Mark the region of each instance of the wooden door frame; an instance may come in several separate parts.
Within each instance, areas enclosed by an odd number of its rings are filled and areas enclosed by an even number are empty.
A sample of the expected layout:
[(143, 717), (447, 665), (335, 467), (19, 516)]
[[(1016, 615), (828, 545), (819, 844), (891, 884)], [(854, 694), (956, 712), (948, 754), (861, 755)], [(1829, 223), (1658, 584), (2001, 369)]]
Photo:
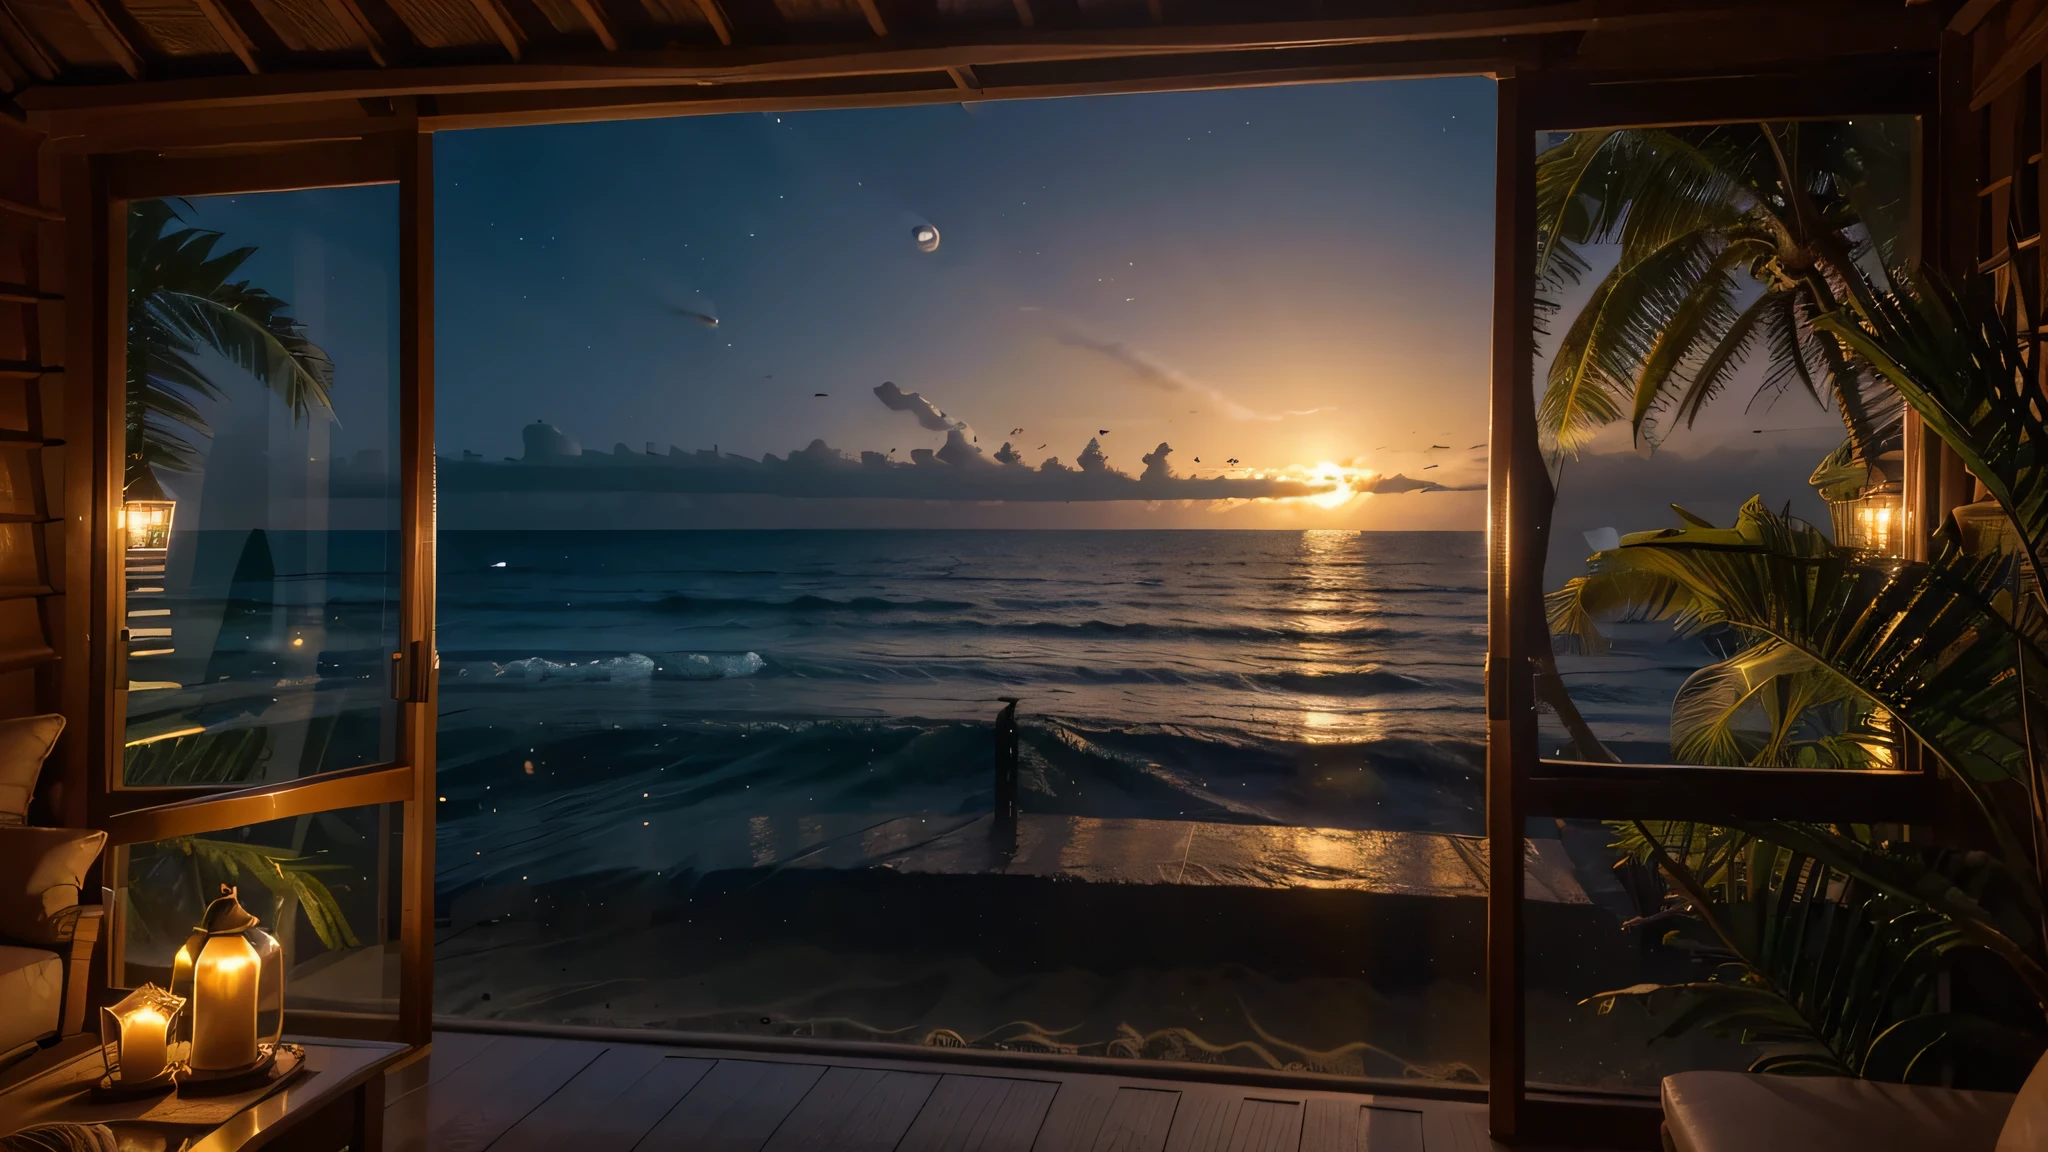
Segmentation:
[[(84, 654), (64, 668), (64, 709), (78, 727), (68, 749), (70, 778), (84, 782), (83, 823), (110, 832), (105, 875), (118, 875), (127, 845), (326, 811), (392, 802), (402, 806), (399, 1007), (397, 1017), (342, 1021), (341, 1030), (424, 1045), (431, 1040), (435, 751), (432, 304), (432, 145), (408, 107), (362, 138), (209, 155), (158, 151), (70, 154), (62, 158), (63, 199), (70, 220), (66, 258), (78, 292), (67, 334), (71, 371), (66, 378), (68, 411), (93, 414), (87, 437), (67, 459), (68, 569), (75, 594), (66, 599), (67, 651)], [(264, 192), (384, 183), (399, 187), (399, 388), (401, 592), (398, 652), (392, 653), (399, 724), (395, 758), (389, 762), (252, 787), (125, 788), (120, 785), (126, 696), (117, 638), (123, 625), (120, 520), (125, 433), (127, 204), (141, 198)], [(104, 980), (115, 987), (121, 979), (119, 918), (110, 911)], [(310, 1017), (293, 1013), (293, 1026), (303, 1031)]]
[[(1594, 764), (1544, 758), (1539, 751), (1530, 657), (1549, 637), (1542, 596), (1550, 480), (1539, 449), (1535, 419), (1535, 274), (1534, 147), (1537, 132), (1620, 127), (1659, 127), (1733, 122), (1839, 119), (1857, 115), (1917, 115), (1921, 155), (1940, 156), (1943, 94), (1934, 59), (1908, 60), (1880, 76), (1865, 68), (1840, 76), (1824, 72), (1761, 83), (1756, 77), (1598, 82), (1581, 76), (1527, 71), (1502, 79), (1498, 91), (1493, 380), (1489, 530), (1486, 821), (1490, 861), (1521, 860), (1527, 817), (1728, 819), (1766, 817), (1868, 821), (1924, 819), (1941, 795), (1930, 763), (1909, 772), (1816, 772), (1660, 765)], [(1650, 1101), (1530, 1092), (1527, 1081), (1523, 868), (1489, 868), (1487, 963), (1491, 1135), (1502, 1143), (1656, 1147), (1661, 1113)], [(1922, 165), (1921, 220), (1932, 221), (1939, 165)]]

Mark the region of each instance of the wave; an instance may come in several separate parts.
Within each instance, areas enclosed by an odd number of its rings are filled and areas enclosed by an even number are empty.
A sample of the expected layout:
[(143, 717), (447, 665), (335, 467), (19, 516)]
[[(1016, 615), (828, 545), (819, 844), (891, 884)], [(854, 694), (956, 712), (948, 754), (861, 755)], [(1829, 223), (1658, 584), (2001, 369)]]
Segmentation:
[[(635, 652), (619, 656), (582, 661), (557, 661), (538, 656), (488, 664), (491, 679), (522, 683), (577, 682), (639, 683), (657, 679), (703, 680), (742, 678), (757, 675), (767, 664), (759, 654), (751, 651), (739, 654), (682, 652), (668, 653), (658, 658)], [(458, 665), (457, 675), (469, 676), (470, 668)]]

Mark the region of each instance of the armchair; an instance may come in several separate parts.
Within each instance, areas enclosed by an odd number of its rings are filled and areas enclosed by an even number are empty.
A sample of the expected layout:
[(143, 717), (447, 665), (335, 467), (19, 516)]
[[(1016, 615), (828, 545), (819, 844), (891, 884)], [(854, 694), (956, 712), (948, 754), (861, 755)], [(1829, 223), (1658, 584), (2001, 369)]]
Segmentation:
[(38, 716), (0, 721), (0, 1063), (23, 1054), (49, 1039), (75, 1033), (83, 1029), (90, 980), (92, 951), (100, 933), (102, 907), (80, 904), (80, 891), (105, 842), (105, 832), (27, 826), (26, 811), (40, 769), (64, 724), (61, 716)]

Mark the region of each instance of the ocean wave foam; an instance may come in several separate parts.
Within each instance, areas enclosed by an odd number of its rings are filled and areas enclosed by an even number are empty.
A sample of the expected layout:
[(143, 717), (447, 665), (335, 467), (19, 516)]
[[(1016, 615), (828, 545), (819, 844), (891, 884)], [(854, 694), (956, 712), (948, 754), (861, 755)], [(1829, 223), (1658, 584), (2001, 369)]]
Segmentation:
[(546, 681), (636, 683), (659, 679), (707, 680), (750, 677), (761, 671), (767, 664), (759, 654), (751, 651), (739, 654), (679, 652), (665, 654), (658, 659), (638, 652), (608, 658), (561, 662), (538, 656), (491, 664), (495, 678), (531, 683)]

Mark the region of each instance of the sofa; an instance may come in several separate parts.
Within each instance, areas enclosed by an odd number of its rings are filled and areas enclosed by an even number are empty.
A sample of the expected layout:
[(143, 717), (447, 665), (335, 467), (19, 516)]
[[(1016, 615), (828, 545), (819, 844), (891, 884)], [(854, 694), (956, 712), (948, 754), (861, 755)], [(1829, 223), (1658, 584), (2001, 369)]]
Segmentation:
[(0, 1065), (9, 1062), (48, 1041), (79, 1032), (84, 1024), (92, 951), (99, 934), (102, 907), (79, 903), (87, 873), (105, 845), (105, 832), (30, 826), (27, 812), (42, 767), (64, 726), (63, 717), (52, 715), (0, 720)]
[(1662, 1083), (1664, 1142), (1669, 1152), (2014, 1152), (2048, 1152), (2048, 1056), (2035, 1066), (2018, 1094), (1913, 1086), (1845, 1078), (1774, 1076), (1727, 1072), (1687, 1072), (1666, 1077)]

